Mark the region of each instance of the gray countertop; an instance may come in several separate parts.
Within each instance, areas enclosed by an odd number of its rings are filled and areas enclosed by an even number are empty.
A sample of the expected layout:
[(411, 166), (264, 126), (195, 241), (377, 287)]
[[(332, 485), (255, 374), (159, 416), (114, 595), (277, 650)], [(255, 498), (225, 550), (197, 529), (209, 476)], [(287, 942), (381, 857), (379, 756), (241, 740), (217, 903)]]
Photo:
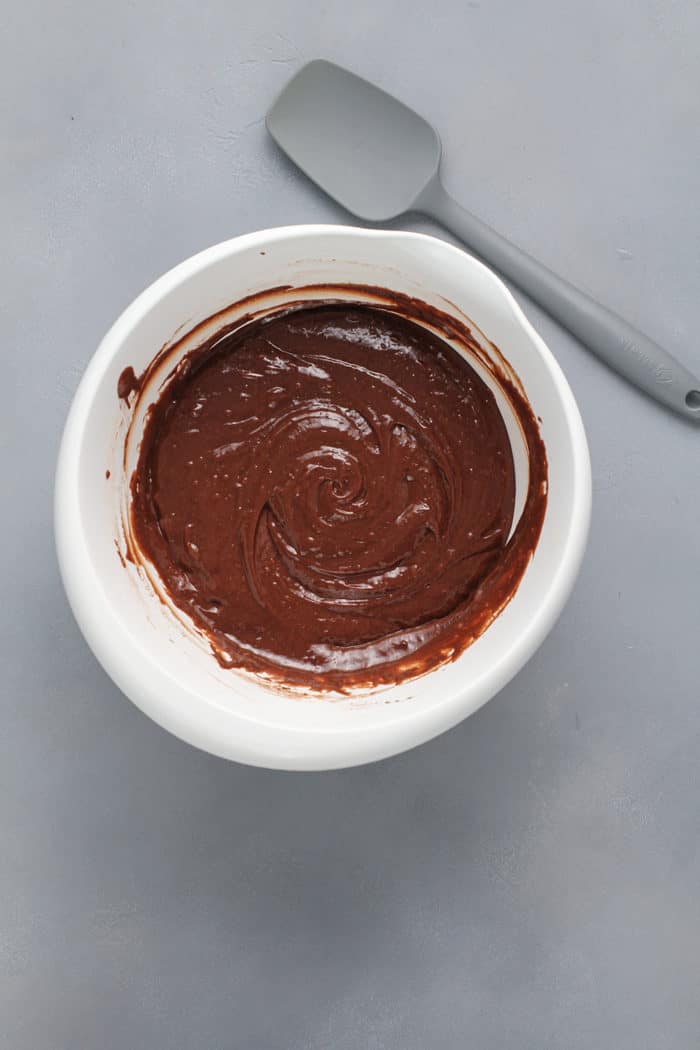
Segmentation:
[(262, 112), (291, 73), (310, 57), (328, 56), (375, 80), (424, 113), (443, 134), (446, 185), (458, 199), (547, 264), (621, 313), (699, 371), (700, 7), (692, 0), (598, 0), (591, 4), (448, 0), (431, 8), (392, 0), (355, 3), (105, 2), (25, 0), (6, 9), (1, 47), (3, 386), (0, 460), (5, 496), (2, 524), (0, 803), (0, 1045), (15, 1050), (154, 1050), (450, 1048), (684, 1050), (698, 1045), (700, 1018), (700, 429), (675, 418), (618, 380), (522, 296), (524, 309), (559, 358), (579, 401), (590, 440), (594, 477), (593, 531), (580, 580), (558, 625), (530, 663), (500, 695), (460, 727), (409, 754), (368, 767), (328, 774), (285, 774), (244, 768), (201, 754), (158, 729), (119, 694), (89, 653), (67, 607), (57, 573), (51, 529), (51, 497), (57, 442), (77, 380), (106, 328), (131, 298), (160, 273), (203, 246), (256, 227), (347, 219), (290, 168), (265, 137)]

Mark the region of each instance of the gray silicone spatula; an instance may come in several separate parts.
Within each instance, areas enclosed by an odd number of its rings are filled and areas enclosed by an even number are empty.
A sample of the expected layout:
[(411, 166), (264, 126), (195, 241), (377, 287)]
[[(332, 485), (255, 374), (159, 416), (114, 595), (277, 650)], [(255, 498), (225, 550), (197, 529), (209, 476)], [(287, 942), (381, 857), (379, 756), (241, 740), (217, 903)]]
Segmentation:
[(601, 359), (643, 391), (688, 418), (700, 420), (700, 382), (662, 347), (523, 252), (459, 205), (446, 193), (439, 176), (441, 145), (437, 134), (422, 117), (376, 86), (329, 62), (318, 60), (307, 64), (289, 83), (267, 114), (267, 127), (274, 140), (311, 179), (349, 211), (366, 221), (384, 222), (410, 210), (434, 218), (529, 295)]

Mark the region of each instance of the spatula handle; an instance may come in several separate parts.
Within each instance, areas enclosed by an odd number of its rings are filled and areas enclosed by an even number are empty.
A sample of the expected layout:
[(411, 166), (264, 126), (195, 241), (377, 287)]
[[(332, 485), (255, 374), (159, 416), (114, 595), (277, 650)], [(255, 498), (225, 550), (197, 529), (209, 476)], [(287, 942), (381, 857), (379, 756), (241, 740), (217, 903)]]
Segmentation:
[(602, 306), (508, 241), (455, 202), (436, 177), (417, 201), (417, 209), (434, 218), (532, 298), (609, 366), (649, 395), (687, 418), (700, 421), (700, 381), (663, 348), (611, 311)]

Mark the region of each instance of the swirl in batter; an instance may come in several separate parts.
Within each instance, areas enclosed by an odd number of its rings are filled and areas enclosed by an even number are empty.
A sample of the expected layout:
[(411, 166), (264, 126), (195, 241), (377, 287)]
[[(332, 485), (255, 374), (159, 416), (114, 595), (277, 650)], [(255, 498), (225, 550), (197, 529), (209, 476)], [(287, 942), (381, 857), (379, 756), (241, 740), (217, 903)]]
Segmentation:
[(484, 630), (514, 592), (537, 541), (544, 513), (546, 460), (533, 419), (526, 422), (536, 461), (525, 510), (511, 540), (516, 482), (510, 442), (493, 394), (463, 356), (415, 321), (368, 305), (343, 304), (314, 305), (250, 323), (215, 340), (175, 375), (150, 411), (132, 483), (131, 527), (140, 548), (156, 568), (173, 602), (207, 635), (221, 664), (265, 674), (290, 685), (342, 690), (404, 680), (453, 658)]

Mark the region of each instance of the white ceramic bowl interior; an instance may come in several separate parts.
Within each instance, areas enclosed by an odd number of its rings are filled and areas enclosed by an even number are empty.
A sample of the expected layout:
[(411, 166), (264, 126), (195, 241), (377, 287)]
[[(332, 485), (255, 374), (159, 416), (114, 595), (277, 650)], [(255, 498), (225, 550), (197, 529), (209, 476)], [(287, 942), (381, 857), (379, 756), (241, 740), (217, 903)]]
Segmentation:
[[(574, 583), (583, 554), (590, 517), (591, 484), (588, 451), (579, 412), (561, 369), (501, 281), (478, 261), (441, 240), (410, 233), (327, 226), (303, 226), (269, 230), (234, 238), (192, 257), (159, 279), (132, 303), (106, 335), (80, 383), (65, 429), (57, 471), (55, 517), (58, 555), (67, 594), (80, 627), (99, 661), (123, 692), (158, 723), (185, 740), (215, 754), (247, 763), (285, 769), (326, 769), (359, 764), (403, 751), (453, 726), (498, 692), (528, 660), (554, 623)], [(514, 597), (483, 635), (453, 662), (415, 680), (366, 695), (341, 698), (325, 696), (290, 697), (252, 677), (220, 668), (204, 641), (159, 600), (145, 574), (118, 557), (124, 540), (120, 522), (137, 444), (131, 441), (125, 463), (124, 446), (130, 414), (116, 396), (118, 376), (127, 365), (140, 374), (164, 344), (247, 296), (282, 285), (299, 287), (327, 282), (376, 285), (419, 298), (459, 318), (464, 314), (501, 350), (520, 379), (540, 423), (548, 457), (549, 491), (545, 520), (537, 549)], [(497, 394), (509, 430), (516, 463), (518, 514), (527, 482), (527, 461), (520, 432), (497, 385), (482, 367), (481, 372)]]

